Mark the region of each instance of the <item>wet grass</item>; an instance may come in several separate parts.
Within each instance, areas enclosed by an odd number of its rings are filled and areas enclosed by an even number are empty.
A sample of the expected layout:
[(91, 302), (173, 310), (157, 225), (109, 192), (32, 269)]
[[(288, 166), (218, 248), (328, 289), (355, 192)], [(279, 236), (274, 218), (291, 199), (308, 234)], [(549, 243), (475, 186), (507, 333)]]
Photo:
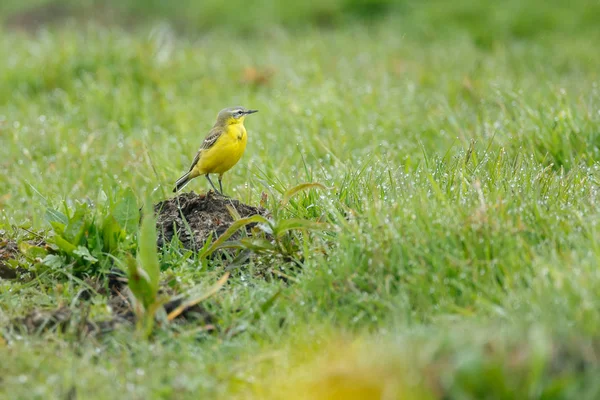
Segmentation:
[[(580, 8), (569, 13), (554, 4), (538, 14), (557, 21), (555, 25), (539, 24), (535, 35), (506, 34), (502, 22), (478, 29), (466, 3), (449, 13), (447, 28), (433, 29), (434, 7), (415, 8), (411, 26), (398, 14), (369, 24), (342, 24), (332, 29), (293, 32), (276, 28), (254, 31), (250, 37), (234, 32), (177, 33), (166, 24), (132, 29), (73, 23), (33, 33), (6, 29), (0, 39), (0, 224), (3, 240), (24, 244), (53, 239), (46, 218), (47, 207), (65, 212), (89, 203), (90, 221), (103, 222), (103, 207), (129, 186), (140, 203), (163, 201), (189, 163), (220, 107), (239, 104), (261, 110), (247, 120), (250, 141), (242, 162), (224, 177), (225, 190), (240, 201), (274, 210), (279, 221), (293, 218), (330, 224), (327, 232), (306, 230), (292, 237), (294, 251), (282, 257), (268, 253), (242, 261), (230, 259), (203, 259), (176, 245), (159, 253), (162, 284), (179, 293), (206, 293), (227, 271), (232, 275), (218, 293), (202, 303), (214, 318), (211, 330), (197, 322), (157, 324), (149, 341), (141, 340), (131, 325), (102, 336), (85, 337), (78, 328), (80, 321), (110, 316), (110, 304), (71, 263), (41, 262), (29, 246), (11, 247), (9, 267), (19, 270), (24, 279), (0, 280), (0, 393), (13, 398), (113, 398), (281, 397), (328, 398), (335, 396), (416, 398), (597, 398), (600, 311), (599, 238), (600, 59), (594, 27), (580, 18)], [(13, 331), (10, 323), (36, 309), (53, 309), (68, 306), (74, 315), (69, 325), (31, 335)], [(303, 191), (284, 205), (284, 191), (306, 181), (321, 183), (329, 189)], [(195, 192), (209, 189), (202, 179), (189, 184)], [(124, 257), (125, 245), (101, 260)], [(91, 288), (91, 294), (84, 302), (80, 293)]]

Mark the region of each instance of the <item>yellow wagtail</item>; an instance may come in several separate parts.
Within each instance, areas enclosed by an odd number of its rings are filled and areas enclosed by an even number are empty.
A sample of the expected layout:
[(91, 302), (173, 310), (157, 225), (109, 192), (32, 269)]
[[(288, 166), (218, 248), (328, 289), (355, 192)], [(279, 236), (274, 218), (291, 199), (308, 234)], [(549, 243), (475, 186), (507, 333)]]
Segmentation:
[[(249, 110), (242, 107), (233, 107), (221, 110), (218, 115), (216, 122), (211, 130), (204, 140), (199, 150), (194, 159), (188, 172), (177, 180), (173, 192), (176, 192), (181, 189), (192, 179), (204, 174), (215, 191), (223, 196), (222, 181), (223, 174), (234, 166), (240, 159), (244, 152), (247, 142), (247, 133), (243, 123), (246, 116), (259, 110)], [(219, 174), (218, 179), (220, 190), (217, 190), (209, 176), (212, 173)]]

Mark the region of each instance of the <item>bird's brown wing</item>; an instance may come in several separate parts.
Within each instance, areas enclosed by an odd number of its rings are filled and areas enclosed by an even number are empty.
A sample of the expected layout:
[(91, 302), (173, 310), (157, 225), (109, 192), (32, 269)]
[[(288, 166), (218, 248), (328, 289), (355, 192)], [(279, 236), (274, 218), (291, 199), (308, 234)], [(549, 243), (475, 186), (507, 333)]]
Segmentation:
[(189, 172), (193, 169), (198, 162), (201, 156), (203, 150), (207, 150), (211, 148), (216, 142), (223, 132), (222, 128), (214, 127), (205, 138), (190, 167)]

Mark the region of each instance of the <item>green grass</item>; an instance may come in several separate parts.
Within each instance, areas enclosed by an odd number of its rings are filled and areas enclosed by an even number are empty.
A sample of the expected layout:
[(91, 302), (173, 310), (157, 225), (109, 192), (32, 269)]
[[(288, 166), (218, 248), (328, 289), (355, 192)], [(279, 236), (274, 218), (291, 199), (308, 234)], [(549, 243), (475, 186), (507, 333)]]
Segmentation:
[[(144, 22), (133, 26), (71, 22), (30, 33), (6, 27), (0, 36), (0, 189), (0, 226), (4, 236), (21, 242), (35, 238), (33, 231), (52, 241), (46, 207), (71, 212), (89, 202), (88, 219), (101, 223), (123, 188), (131, 187), (140, 204), (163, 200), (189, 163), (220, 108), (238, 104), (261, 110), (246, 120), (250, 141), (242, 162), (224, 177), (225, 190), (243, 202), (258, 205), (262, 192), (268, 193), (267, 208), (277, 211), (278, 221), (299, 218), (329, 223), (328, 232), (294, 232), (301, 268), (278, 256), (261, 256), (235, 270), (222, 290), (202, 303), (216, 316), (217, 332), (204, 332), (198, 324), (158, 324), (147, 342), (128, 327), (98, 338), (81, 338), (73, 325), (62, 332), (16, 334), (9, 322), (34, 310), (70, 306), (79, 320), (86, 313), (100, 319), (110, 314), (105, 296), (96, 293), (85, 303), (78, 297), (87, 277), (69, 265), (45, 266), (19, 254), (18, 263), (36, 278), (27, 282), (0, 280), (0, 398), (63, 398), (74, 391), (81, 398), (288, 398), (325, 398), (349, 392), (359, 399), (391, 394), (392, 398), (598, 398), (600, 340), (600, 208), (600, 83), (596, 3), (582, 0), (578, 6), (563, 7), (561, 2), (499, 5), (476, 1), (424, 3), (385, 2), (385, 15), (367, 17), (356, 1), (329, 1), (336, 23), (323, 29), (311, 16), (315, 8), (293, 13), (277, 3), (261, 2), (257, 7), (265, 19), (258, 25), (242, 13), (224, 14), (215, 2), (189, 3), (175, 10), (156, 0), (144, 8)], [(223, 275), (228, 261), (210, 261), (174, 248), (159, 253), (162, 280), (181, 292), (203, 293)], [(132, 233), (112, 256), (102, 253), (100, 274), (137, 247)], [(302, 182), (319, 182), (329, 189), (304, 191), (282, 206), (285, 191)], [(205, 21), (206, 6), (225, 16), (216, 28)], [(23, 8), (15, 1), (0, 7), (7, 21)], [(207, 190), (207, 183), (199, 179), (188, 186), (197, 192)], [(142, 3), (126, 2), (123, 20)], [(158, 16), (175, 22), (155, 26)], [(284, 29), (290, 14), (298, 21)]]

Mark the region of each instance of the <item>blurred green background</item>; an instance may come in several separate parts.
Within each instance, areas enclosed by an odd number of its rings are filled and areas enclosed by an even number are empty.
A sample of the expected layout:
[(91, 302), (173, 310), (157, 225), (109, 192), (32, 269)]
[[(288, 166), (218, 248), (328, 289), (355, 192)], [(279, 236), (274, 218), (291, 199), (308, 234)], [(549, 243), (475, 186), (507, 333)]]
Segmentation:
[(260, 0), (249, 3), (242, 0), (219, 1), (215, 0), (198, 1), (182, 0), (174, 2), (167, 0), (95, 0), (24, 0), (4, 0), (0, 5), (0, 14), (6, 27), (30, 30), (47, 24), (59, 25), (70, 19), (81, 21), (94, 21), (107, 25), (116, 24), (130, 29), (159, 21), (169, 21), (177, 31), (198, 33), (216, 29), (245, 34), (268, 31), (278, 26), (287, 30), (301, 30), (313, 27), (328, 29), (364, 23), (372, 23), (391, 18), (397, 22), (398, 29), (402, 34), (429, 40), (439, 39), (449, 34), (464, 34), (473, 39), (480, 47), (487, 48), (503, 41), (515, 39), (538, 39), (561, 35), (573, 36), (582, 35), (599, 35), (600, 3), (594, 0), (581, 0), (567, 1), (557, 0), (507, 1), (465, 0), (454, 1), (434, 0), (414, 1), (408, 0), (310, 0), (294, 3), (286, 1)]

